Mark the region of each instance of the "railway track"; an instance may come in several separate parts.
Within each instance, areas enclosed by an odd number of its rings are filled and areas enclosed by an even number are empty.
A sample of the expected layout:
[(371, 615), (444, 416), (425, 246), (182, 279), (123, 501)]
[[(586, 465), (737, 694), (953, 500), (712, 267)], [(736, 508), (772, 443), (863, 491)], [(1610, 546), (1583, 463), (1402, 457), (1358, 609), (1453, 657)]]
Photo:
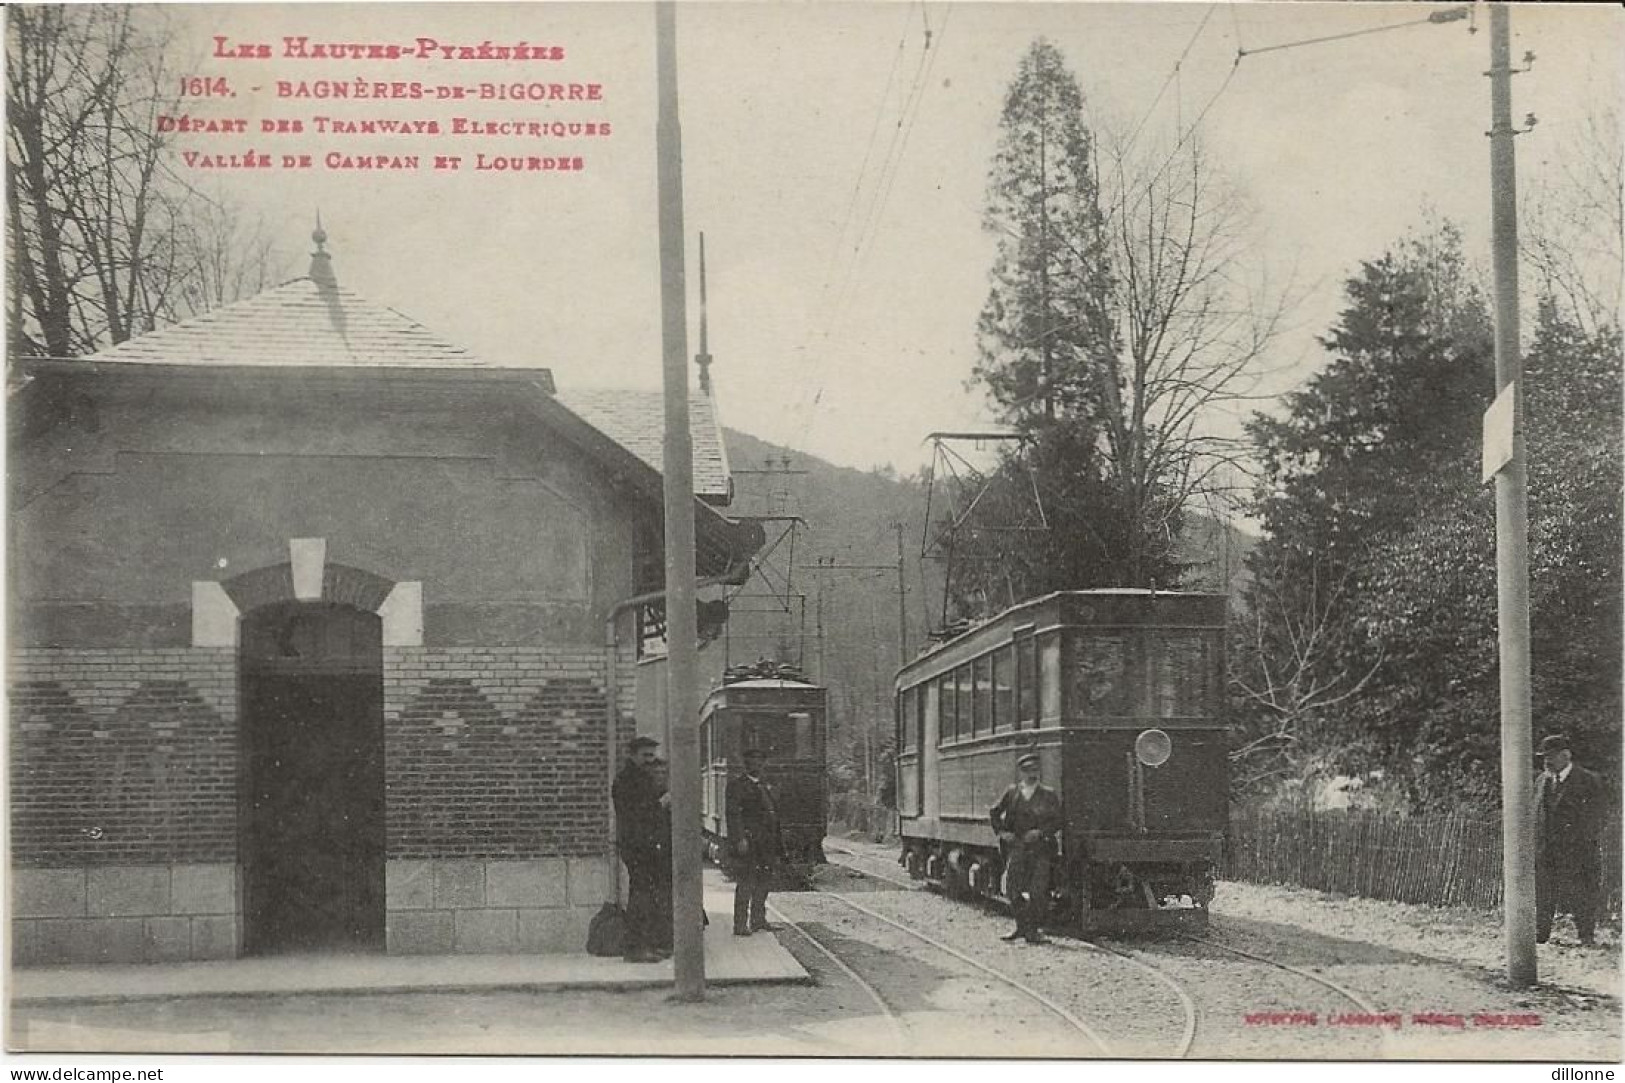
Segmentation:
[(769, 905), (768, 910), (773, 920), (794, 931), (864, 993), (879, 1009), (904, 1055), (912, 1055), (917, 1047), (900, 1013), (875, 985), (866, 979), (825, 944), (799, 923), (786, 916), (776, 907)]
[[(1050, 943), (1064, 951), (1110, 955), (1128, 963), (1166, 988), (1180, 1004), (1182, 1019), (1181, 1033), (1171, 1052), (1162, 1055), (1176, 1058), (1191, 1057), (1202, 1030), (1203, 1013), (1189, 986), (1164, 966), (1147, 961), (1140, 950), (1122, 949), (1106, 944), (1069, 937), (1054, 939)], [(1322, 975), (1225, 944), (1210, 938), (1180, 934), (1179, 940), (1245, 959), (1306, 980), (1353, 1004), (1360, 1012), (1374, 1016), (1380, 1014), (1378, 1009), (1362, 995)], [(838, 847), (829, 847), (830, 860), (860, 874), (915, 891), (921, 890), (921, 884), (889, 871), (882, 872), (872, 867), (885, 860)]]
[[(1038, 1005), (1045, 1013), (1063, 1023), (1068, 1030), (1084, 1037), (1100, 1057), (1112, 1056), (1111, 1046), (1098, 1030), (1075, 1013), (1025, 982), (905, 923), (874, 910), (840, 892), (824, 890), (817, 893), (820, 898), (830, 899), (870, 920), (881, 924), (956, 960), (961, 965), (1015, 993), (1028, 1002)], [(921, 1055), (940, 1051), (941, 1032), (916, 1039), (894, 1001), (839, 954), (825, 939), (807, 927), (811, 923), (794, 921), (785, 914), (782, 906), (770, 906), (774, 919), (794, 931), (839, 970), (877, 1006), (906, 1051)], [(855, 871), (875, 879), (888, 879), (849, 865)], [(915, 887), (892, 878), (891, 883)]]

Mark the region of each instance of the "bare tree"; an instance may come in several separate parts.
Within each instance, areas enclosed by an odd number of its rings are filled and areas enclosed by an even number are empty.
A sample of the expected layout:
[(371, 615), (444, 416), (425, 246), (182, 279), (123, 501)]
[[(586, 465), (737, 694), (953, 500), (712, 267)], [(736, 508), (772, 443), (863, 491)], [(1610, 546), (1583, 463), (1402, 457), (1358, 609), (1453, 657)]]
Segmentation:
[(1261, 577), (1250, 592), (1248, 613), (1237, 618), (1231, 649), (1236, 652), (1231, 678), (1232, 694), (1244, 704), (1244, 731), (1231, 753), (1239, 791), (1286, 777), (1301, 780), (1315, 773), (1340, 744), (1316, 725), (1327, 711), (1361, 693), (1383, 665), (1381, 651), (1365, 666), (1352, 671), (1347, 667), (1353, 622), (1349, 594), (1354, 571), (1318, 562), (1289, 582), (1284, 576)]
[[(1274, 288), (1248, 257), (1254, 230), (1247, 204), (1209, 159), (1199, 140), (1188, 134), (1171, 149), (1137, 150), (1118, 133), (1096, 140), (1107, 159), (1100, 168), (1107, 208), (1102, 218), (1111, 270), (1111, 294), (1105, 306), (1118, 325), (1112, 349), (1103, 355), (1107, 460), (1124, 504), (1142, 527), (1137, 536), (1175, 538), (1187, 510), (1201, 498), (1224, 499), (1231, 494), (1218, 480), (1245, 460), (1245, 443), (1224, 412), (1254, 397), (1265, 372), (1267, 350), (1282, 328), (1291, 305), (1290, 290)], [(1136, 556), (1133, 576), (1137, 582), (1142, 561)]]
[[(1051, 314), (1042, 319), (983, 321), (984, 357), (977, 374), (1015, 428), (1032, 438), (1006, 458), (985, 505), (991, 514), (968, 517), (955, 542), (979, 544), (993, 565), (1018, 571), (1010, 591), (1020, 596), (1066, 587), (1168, 583), (1182, 573), (1186, 516), (1199, 507), (1232, 503), (1241, 491), (1230, 479), (1248, 472), (1248, 446), (1235, 413), (1243, 403), (1258, 399), (1271, 345), (1282, 330), (1295, 298), (1289, 286), (1276, 286), (1251, 257), (1255, 232), (1248, 206), (1188, 132), (1170, 148), (1097, 130), (1086, 138), (1099, 191), (1067, 192), (1068, 200), (1099, 199), (1095, 214), (1050, 215), (1045, 244), (1034, 241), (1033, 212), (987, 216), (1003, 245), (1024, 256), (1026, 276), (1013, 285), (997, 274), (988, 312), (1009, 315), (1023, 302)], [(1049, 536), (995, 534), (994, 510), (1033, 502), (1033, 477)], [(1055, 267), (1034, 287), (1032, 269), (1048, 246), (1056, 248)], [(968, 567), (960, 594), (999, 587)], [(1022, 196), (1048, 189), (1022, 174), (1010, 189)], [(1050, 345), (1042, 372), (1033, 354), (1037, 335)]]
[(1619, 110), (1601, 98), (1555, 158), (1562, 163), (1559, 176), (1545, 178), (1524, 201), (1520, 239), (1524, 257), (1534, 267), (1536, 287), (1560, 303), (1581, 328), (1593, 334), (1604, 326), (1617, 326), (1625, 276), (1625, 144), (1621, 138)]
[(200, 191), (173, 170), (169, 137), (159, 131), (159, 116), (178, 111), (179, 80), (169, 63), (173, 41), (163, 8), (89, 4), (10, 7), (7, 78), (8, 211), (14, 279), (12, 348), (18, 352), (61, 357), (78, 356), (240, 296), (250, 286), (262, 285), (271, 254), (256, 230), (244, 228), (234, 208)]

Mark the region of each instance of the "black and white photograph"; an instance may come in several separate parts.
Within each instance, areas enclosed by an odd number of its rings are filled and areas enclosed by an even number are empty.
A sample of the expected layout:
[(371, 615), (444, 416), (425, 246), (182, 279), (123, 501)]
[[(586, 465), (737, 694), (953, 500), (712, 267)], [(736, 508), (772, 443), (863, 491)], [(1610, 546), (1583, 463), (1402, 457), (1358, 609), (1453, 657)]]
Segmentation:
[(540, 1071), (1087, 1073), (1393, 1071), (1583, 1083), (1621, 1062), (1622, 293), (1625, 282), (1625, 12), (1613, 4), (892, 0), (19, 4), (6, 6), (5, 1060), (13, 1078), (203, 1079), (272, 1070), (374, 1078)]

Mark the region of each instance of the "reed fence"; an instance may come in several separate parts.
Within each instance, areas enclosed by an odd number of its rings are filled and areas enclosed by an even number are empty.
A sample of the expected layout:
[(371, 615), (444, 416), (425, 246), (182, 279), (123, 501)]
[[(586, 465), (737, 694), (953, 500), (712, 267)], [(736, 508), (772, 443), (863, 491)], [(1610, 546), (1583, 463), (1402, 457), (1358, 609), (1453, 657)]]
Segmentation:
[[(1365, 811), (1280, 808), (1232, 811), (1223, 877), (1228, 880), (1306, 887), (1350, 896), (1441, 906), (1498, 908), (1502, 897), (1502, 852), (1500, 822), (1466, 815), (1417, 816)], [(1616, 821), (1606, 826), (1602, 837), (1604, 916), (1620, 914), (1621, 829)]]

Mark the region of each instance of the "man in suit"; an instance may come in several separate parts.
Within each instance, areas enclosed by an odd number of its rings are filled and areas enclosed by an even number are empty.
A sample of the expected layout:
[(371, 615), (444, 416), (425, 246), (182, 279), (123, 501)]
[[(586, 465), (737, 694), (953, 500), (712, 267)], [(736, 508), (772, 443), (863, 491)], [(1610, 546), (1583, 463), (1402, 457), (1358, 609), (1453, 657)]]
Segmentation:
[(628, 878), (625, 960), (637, 963), (659, 962), (663, 957), (659, 949), (671, 939), (669, 925), (662, 936), (661, 921), (666, 909), (659, 896), (662, 888), (670, 895), (669, 850), (661, 844), (670, 836), (664, 805), (668, 800), (655, 773), (657, 740), (638, 736), (628, 743), (627, 761), (612, 783), (612, 797), (616, 815), (617, 843)]
[(1017, 928), (1002, 938), (1007, 941), (1025, 940), (1036, 945), (1045, 942), (1041, 927), (1047, 914), (1051, 873), (1059, 833), (1064, 823), (1060, 796), (1041, 782), (1041, 758), (1036, 751), (1028, 751), (1017, 759), (1021, 780), (1007, 788), (990, 811), (992, 826), (997, 835), (1005, 862), (1007, 891)]
[(1600, 884), (1599, 838), (1606, 804), (1605, 789), (1598, 775), (1575, 763), (1568, 739), (1560, 734), (1545, 737), (1538, 748), (1545, 767), (1536, 780), (1537, 851), (1537, 942), (1544, 943), (1549, 939), (1553, 919), (1558, 909), (1572, 914), (1581, 945), (1592, 946), (1595, 942), (1595, 916)]
[(771, 931), (775, 928), (766, 921), (765, 904), (782, 857), (782, 844), (775, 797), (770, 786), (762, 778), (764, 755), (760, 749), (751, 746), (743, 751), (744, 771), (729, 780), (726, 798), (726, 827), (733, 854), (732, 865), (736, 883), (734, 899), (734, 935), (745, 936), (755, 931)]

